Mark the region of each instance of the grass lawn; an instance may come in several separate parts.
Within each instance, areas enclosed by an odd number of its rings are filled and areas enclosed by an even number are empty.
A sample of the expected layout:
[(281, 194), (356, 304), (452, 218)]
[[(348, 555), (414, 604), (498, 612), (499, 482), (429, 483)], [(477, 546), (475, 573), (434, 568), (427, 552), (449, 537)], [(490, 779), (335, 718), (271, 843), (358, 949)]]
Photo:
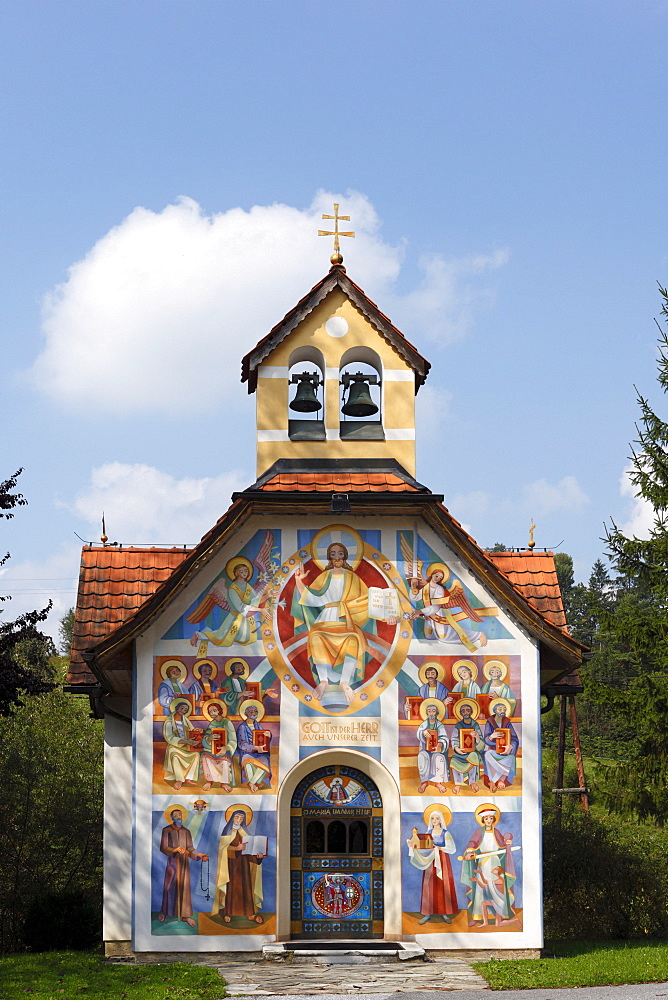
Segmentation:
[(83, 952), (50, 952), (36, 954), (8, 956), (0, 959), (0, 1000), (76, 1000), (80, 998), (103, 998), (107, 1000), (218, 1000), (225, 995), (224, 983), (215, 969), (199, 967), (186, 963), (155, 965), (109, 965), (99, 956)]
[(641, 942), (574, 942), (548, 942), (545, 951), (555, 957), (538, 959), (514, 960), (496, 960), (472, 963), (476, 971), (487, 980), (494, 990), (512, 989), (548, 988), (625, 984), (663, 981), (668, 979), (668, 944)]

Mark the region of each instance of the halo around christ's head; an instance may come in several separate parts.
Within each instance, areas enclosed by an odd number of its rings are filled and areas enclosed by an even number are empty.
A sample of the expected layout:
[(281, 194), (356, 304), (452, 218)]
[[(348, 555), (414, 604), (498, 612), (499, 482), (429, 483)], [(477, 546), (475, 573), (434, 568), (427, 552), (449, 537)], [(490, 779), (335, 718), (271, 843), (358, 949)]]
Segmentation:
[(364, 544), (362, 538), (356, 530), (348, 526), (337, 525), (328, 526), (317, 532), (309, 546), (313, 560), (320, 569), (324, 570), (330, 561), (328, 551), (332, 544), (337, 543), (343, 546), (347, 552), (347, 561), (354, 571), (358, 566), (362, 558), (364, 550)]

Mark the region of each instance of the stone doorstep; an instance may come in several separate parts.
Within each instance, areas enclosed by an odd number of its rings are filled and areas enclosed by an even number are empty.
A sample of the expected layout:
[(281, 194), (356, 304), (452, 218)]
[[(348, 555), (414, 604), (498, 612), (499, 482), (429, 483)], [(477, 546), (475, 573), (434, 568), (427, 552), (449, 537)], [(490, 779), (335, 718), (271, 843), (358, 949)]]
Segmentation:
[[(105, 957), (109, 963), (166, 964), (174, 962), (189, 962), (196, 965), (223, 967), (227, 963), (267, 964), (262, 951), (227, 951), (223, 950), (212, 952), (133, 952), (130, 941), (105, 941)], [(506, 959), (541, 958), (541, 949), (498, 948), (494, 949), (427, 949), (424, 959), (439, 963), (458, 962), (487, 961), (491, 959)], [(401, 942), (402, 950), (414, 942)]]
[(358, 947), (352, 942), (341, 942), (342, 945), (350, 945), (350, 947), (335, 948), (318, 948), (318, 942), (314, 940), (308, 949), (294, 949), (283, 943), (275, 943), (264, 945), (262, 951), (265, 961), (295, 964), (312, 964), (314, 961), (321, 965), (346, 964), (382, 964), (423, 959), (426, 951), (414, 942), (396, 942), (396, 948), (373, 948), (371, 942), (363, 942), (367, 946)]

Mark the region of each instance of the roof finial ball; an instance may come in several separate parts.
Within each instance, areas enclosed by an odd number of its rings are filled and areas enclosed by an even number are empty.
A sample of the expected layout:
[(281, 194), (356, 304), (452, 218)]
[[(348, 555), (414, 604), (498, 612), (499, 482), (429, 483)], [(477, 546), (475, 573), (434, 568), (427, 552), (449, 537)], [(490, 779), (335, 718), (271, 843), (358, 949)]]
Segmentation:
[(340, 251), (339, 236), (351, 237), (355, 237), (355, 232), (340, 232), (338, 226), (339, 220), (350, 221), (350, 216), (338, 214), (339, 204), (334, 202), (334, 215), (323, 214), (321, 218), (334, 220), (334, 231), (318, 231), (319, 236), (334, 236), (334, 251), (330, 258), (330, 260), (333, 266), (343, 266), (343, 257)]

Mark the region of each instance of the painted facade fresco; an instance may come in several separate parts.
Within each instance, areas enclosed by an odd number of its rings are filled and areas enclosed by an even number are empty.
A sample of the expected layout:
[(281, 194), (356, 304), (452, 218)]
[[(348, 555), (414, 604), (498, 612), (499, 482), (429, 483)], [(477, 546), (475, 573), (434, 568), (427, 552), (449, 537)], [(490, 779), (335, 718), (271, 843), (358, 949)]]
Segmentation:
[(406, 834), (403, 866), (404, 930), (407, 934), (434, 933), (475, 933), (495, 931), (516, 932), (522, 929), (522, 886), (521, 811), (506, 813), (495, 803), (483, 802), (470, 811), (452, 812), (446, 801), (431, 802), (422, 813), (402, 814), (402, 831)]
[(175, 800), (162, 811), (153, 811), (153, 852), (151, 906), (151, 934), (158, 937), (231, 934), (238, 935), (261, 931), (266, 934), (275, 932), (275, 813), (240, 800), (216, 800), (197, 794)]
[[(180, 616), (164, 621), (152, 658), (152, 726), (139, 730), (138, 740), (151, 739), (152, 839), (150, 949), (206, 950), (224, 947), (220, 938), (236, 939), (236, 947), (257, 947), (277, 934), (277, 810), (280, 785), (298, 764), (306, 770), (290, 800), (290, 841), (281, 857), (290, 865), (289, 928), (297, 937), (383, 937), (385, 915), (387, 808), (400, 809), (401, 828), (394, 879), (401, 882), (402, 933), (438, 948), (436, 935), (457, 935), (457, 947), (475, 947), (480, 937), (523, 931), (523, 804), (525, 745), (536, 748), (538, 727), (535, 696), (523, 728), (522, 700), (527, 670), (536, 673), (536, 658), (506, 615), (433, 532), (397, 521), (393, 527), (363, 519), (296, 530), (282, 522), (256, 530), (244, 544), (222, 552)], [(386, 769), (398, 798), (389, 806), (364, 768), (318, 762), (319, 750), (348, 747)]]
[(521, 742), (520, 657), (516, 655), (486, 656), (412, 656), (408, 658), (399, 677), (399, 752), (401, 764), (401, 790), (404, 795), (445, 793), (457, 795), (521, 794)]

